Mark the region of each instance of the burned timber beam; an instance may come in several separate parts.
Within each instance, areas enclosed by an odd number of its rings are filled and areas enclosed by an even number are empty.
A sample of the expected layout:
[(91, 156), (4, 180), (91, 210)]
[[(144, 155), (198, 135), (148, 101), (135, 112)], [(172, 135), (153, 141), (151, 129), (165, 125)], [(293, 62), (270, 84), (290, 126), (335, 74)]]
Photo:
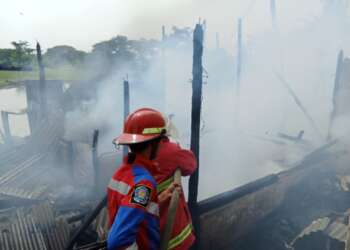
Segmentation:
[(89, 226), (96, 218), (104, 207), (106, 206), (107, 202), (107, 196), (105, 196), (97, 205), (94, 210), (90, 213), (84, 221), (80, 228), (77, 230), (68, 243), (65, 249), (66, 250), (72, 250), (75, 244), (79, 238), (80, 236)]
[(336, 97), (339, 91), (340, 85), (340, 81), (343, 70), (344, 55), (342, 50), (341, 50), (338, 55), (337, 62), (336, 71), (336, 75), (334, 83), (333, 95), (332, 99), (333, 109), (330, 116), (329, 126), (328, 131), (327, 140), (331, 140), (332, 138), (331, 130), (332, 130), (335, 117), (336, 117), (337, 110), (336, 107)]
[(37, 56), (37, 60), (39, 68), (39, 82), (40, 96), (41, 116), (40, 118), (42, 119), (46, 119), (47, 115), (47, 108), (46, 91), (45, 72), (45, 71), (42, 58), (41, 47), (38, 41), (36, 45)]
[(100, 177), (99, 170), (100, 172), (98, 161), (98, 144), (99, 130), (94, 130), (93, 136), (92, 147), (92, 161), (94, 172), (94, 186), (93, 190), (95, 190), (95, 195), (97, 195), (99, 194), (101, 189), (99, 179), (100, 181)]
[[(130, 95), (129, 82), (127, 77), (123, 82), (123, 89), (124, 95), (123, 93), (124, 99), (124, 121), (125, 121), (130, 112)], [(128, 148), (127, 146), (123, 146), (123, 152), (125, 156), (128, 152)]]
[[(202, 61), (203, 49), (203, 39), (204, 35), (203, 28), (201, 24), (197, 24), (194, 31), (193, 42), (193, 67), (192, 72), (193, 76), (192, 89), (192, 101), (191, 124), (191, 150), (195, 155), (197, 159), (198, 167), (196, 171), (191, 175), (189, 182), (189, 199), (188, 201), (190, 210), (193, 218), (193, 222), (196, 232), (199, 232), (199, 218), (197, 210), (198, 183), (199, 171), (199, 159), (200, 137), (200, 119), (201, 115), (202, 93), (202, 85), (203, 81), (202, 77), (203, 73)], [(197, 237), (199, 240), (199, 236), (197, 233)]]

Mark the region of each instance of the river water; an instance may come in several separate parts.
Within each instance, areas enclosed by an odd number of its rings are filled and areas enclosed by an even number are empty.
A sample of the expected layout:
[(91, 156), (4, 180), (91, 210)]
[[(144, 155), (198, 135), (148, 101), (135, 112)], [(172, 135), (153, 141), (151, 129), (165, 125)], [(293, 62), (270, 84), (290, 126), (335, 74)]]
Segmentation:
[[(24, 87), (9, 87), (0, 89), (0, 111), (20, 112), (22, 110), (27, 108), (27, 104), (26, 95)], [(26, 114), (18, 115), (14, 115), (10, 114), (9, 117), (10, 126), (11, 134), (15, 136), (22, 137), (27, 136), (29, 133), (28, 119)], [(0, 128), (3, 133), (3, 121), (0, 121)], [(0, 135), (0, 141), (2, 141), (2, 137)]]

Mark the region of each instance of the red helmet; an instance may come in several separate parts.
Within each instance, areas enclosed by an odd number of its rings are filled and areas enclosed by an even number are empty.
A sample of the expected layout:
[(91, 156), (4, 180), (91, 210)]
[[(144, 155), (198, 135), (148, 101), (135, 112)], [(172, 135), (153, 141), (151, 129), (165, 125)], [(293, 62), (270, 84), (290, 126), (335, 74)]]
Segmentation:
[(166, 127), (166, 123), (161, 113), (153, 109), (147, 108), (142, 108), (135, 111), (128, 116), (124, 124), (123, 133), (118, 137), (114, 139), (114, 143), (120, 145), (124, 145), (140, 143), (154, 139), (160, 136), (166, 132), (165, 125)]

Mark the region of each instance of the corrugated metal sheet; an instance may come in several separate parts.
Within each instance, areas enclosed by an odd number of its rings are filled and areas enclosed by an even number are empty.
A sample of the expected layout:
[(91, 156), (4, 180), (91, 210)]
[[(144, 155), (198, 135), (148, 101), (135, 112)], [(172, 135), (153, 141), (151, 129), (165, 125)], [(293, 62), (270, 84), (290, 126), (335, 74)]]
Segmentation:
[(328, 227), (324, 232), (332, 238), (343, 242), (346, 242), (348, 237), (348, 226), (340, 222), (336, 221), (335, 221), (328, 226)]
[(13, 210), (10, 210), (3, 214), (1, 218), (0, 229), (0, 249), (3, 250), (59, 250), (63, 249), (69, 238), (69, 232), (70, 228), (64, 217), (56, 217), (52, 205), (46, 202), (39, 205), (28, 208), (21, 208)]
[(308, 235), (314, 232), (321, 231), (325, 230), (329, 224), (331, 220), (327, 217), (323, 217), (325, 218), (320, 218), (314, 221), (307, 227), (306, 227), (298, 237), (300, 238), (306, 235)]
[(328, 217), (320, 218), (314, 221), (299, 234), (296, 238), (290, 245), (294, 245), (297, 240), (309, 235), (313, 233), (320, 232), (334, 239), (345, 243), (347, 242), (349, 229), (347, 225), (343, 223), (345, 217), (343, 217), (339, 216), (339, 217), (331, 219)]
[(59, 148), (59, 141), (62, 133), (62, 129), (58, 121), (59, 117), (57, 117), (44, 124), (43, 123), (41, 128), (32, 135), (25, 144), (11, 149), (0, 152), (0, 160), (1, 164), (0, 169), (0, 195), (5, 196), (0, 199), (7, 199), (11, 197), (23, 199), (45, 199), (45, 193), (50, 190), (49, 188), (51, 183), (49, 178), (41, 178), (48, 173), (49, 165), (45, 164), (45, 160), (51, 155), (56, 153)]

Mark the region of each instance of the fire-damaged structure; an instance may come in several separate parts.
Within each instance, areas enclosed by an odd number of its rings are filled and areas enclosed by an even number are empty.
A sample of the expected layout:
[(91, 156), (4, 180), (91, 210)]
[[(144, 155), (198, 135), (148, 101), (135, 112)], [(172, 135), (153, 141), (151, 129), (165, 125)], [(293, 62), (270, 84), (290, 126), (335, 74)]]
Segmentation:
[[(61, 81), (46, 82), (43, 68), (40, 73), (40, 81), (32, 81), (24, 83), (27, 92), (28, 106), (27, 112), (31, 131), (31, 135), (24, 139), (13, 138), (7, 128), (5, 145), (0, 146), (0, 249), (38, 249), (42, 250), (75, 249), (106, 249), (105, 241), (108, 231), (106, 207), (106, 199), (102, 197), (116, 162), (121, 160), (123, 152), (98, 154), (98, 130), (94, 131), (90, 143), (70, 140), (65, 137), (63, 100), (67, 97)], [(209, 249), (270, 250), (350, 249), (350, 194), (349, 141), (336, 132), (337, 124), (342, 116), (349, 113), (347, 104), (350, 97), (350, 61), (340, 52), (338, 62), (333, 99), (334, 108), (330, 121), (328, 137), (324, 144), (314, 150), (290, 168), (277, 174), (270, 175), (230, 191), (197, 202), (198, 172), (190, 179), (190, 205), (198, 241), (196, 248), (205, 250)], [(202, 96), (202, 76), (203, 30), (198, 23), (194, 34), (193, 95), (191, 148), (199, 158), (200, 115)], [(291, 140), (295, 143), (307, 144), (303, 139), (303, 130), (296, 138), (280, 133), (279, 140)], [(76, 189), (75, 182), (92, 176), (88, 191)], [(129, 96), (128, 81), (125, 79), (125, 116), (129, 111)], [(77, 155), (82, 152), (84, 163), (77, 161)], [(40, 109), (45, 102), (45, 110)], [(8, 115), (4, 113), (5, 123)]]

